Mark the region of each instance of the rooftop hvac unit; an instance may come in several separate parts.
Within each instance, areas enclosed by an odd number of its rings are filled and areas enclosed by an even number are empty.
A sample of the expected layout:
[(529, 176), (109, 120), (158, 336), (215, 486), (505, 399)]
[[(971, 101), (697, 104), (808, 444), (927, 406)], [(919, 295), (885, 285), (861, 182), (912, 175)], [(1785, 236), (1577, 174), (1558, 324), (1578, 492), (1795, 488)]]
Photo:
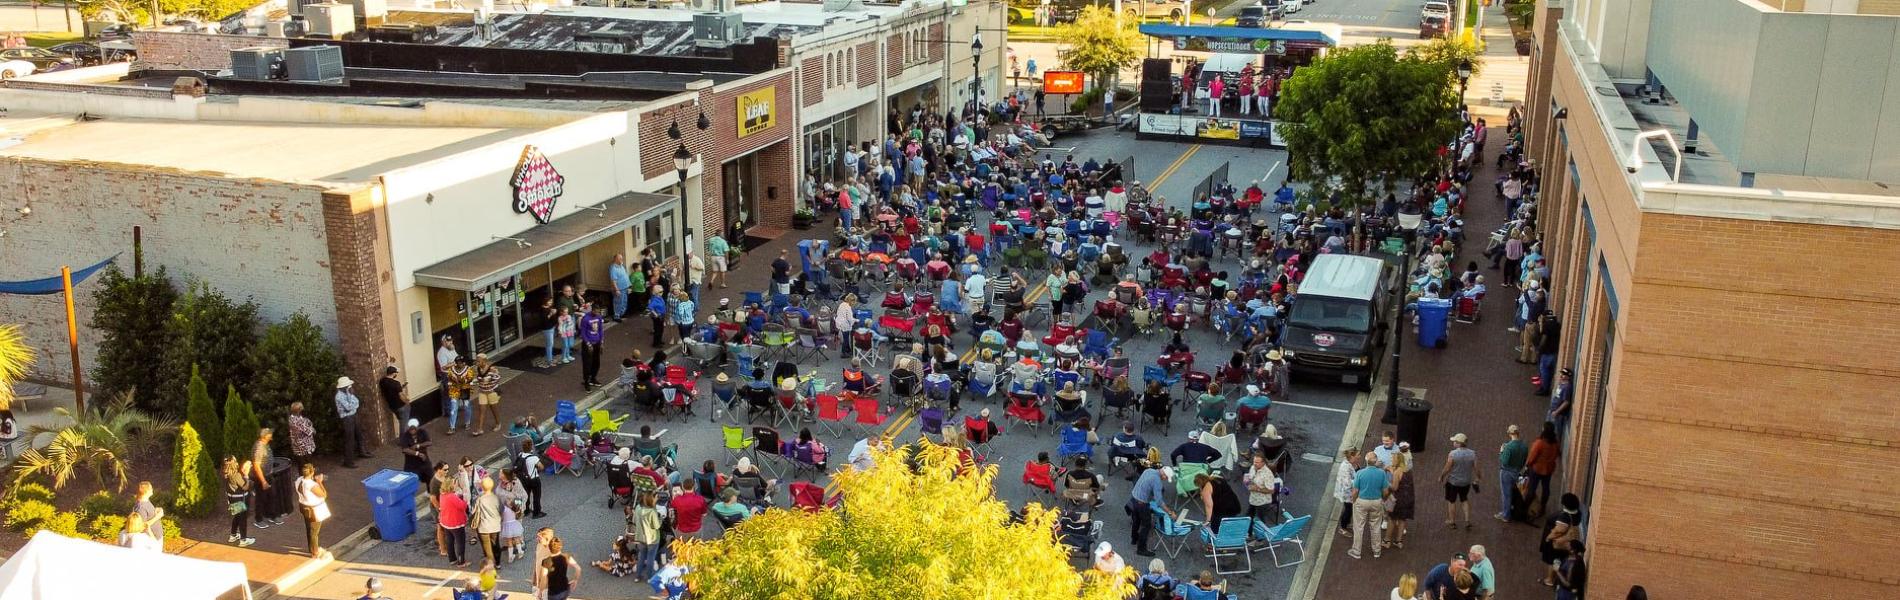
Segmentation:
[(312, 36), (318, 36), (330, 39), (340, 39), (352, 33), (355, 27), (353, 6), (347, 4), (319, 3), (305, 6), (304, 18), (307, 25), (307, 33)]
[(284, 53), (284, 60), (288, 79), (295, 81), (327, 81), (341, 79), (344, 74), (344, 66), (340, 46), (321, 45), (287, 49)]
[(387, 16), (387, 0), (349, 0), (349, 4), (353, 7), (355, 16), (368, 20), (379, 20)]
[(293, 17), (303, 17), (309, 15), (304, 11), (307, 6), (324, 2), (328, 0), (288, 0), (287, 5), (289, 15)]
[(735, 12), (716, 12), (693, 14), (693, 37), (695, 46), (709, 48), (724, 48), (738, 42), (745, 32), (743, 16)]
[(252, 47), (230, 50), (233, 77), (238, 79), (261, 80), (282, 78), (285, 72), (285, 52), (284, 48), (260, 47)]

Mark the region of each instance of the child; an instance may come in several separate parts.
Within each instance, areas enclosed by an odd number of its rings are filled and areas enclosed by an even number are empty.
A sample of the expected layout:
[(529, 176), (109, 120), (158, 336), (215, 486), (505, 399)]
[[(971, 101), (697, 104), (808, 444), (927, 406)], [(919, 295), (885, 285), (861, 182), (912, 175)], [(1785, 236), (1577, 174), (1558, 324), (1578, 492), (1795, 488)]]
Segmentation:
[(577, 322), (568, 308), (562, 308), (558, 320), (558, 334), (562, 341), (562, 364), (571, 363), (573, 360), (571, 351), (577, 334)]
[(518, 516), (522, 508), (522, 502), (519, 498), (502, 505), (502, 527), (500, 532), (505, 550), (506, 559), (510, 564), (523, 555), (523, 528)]

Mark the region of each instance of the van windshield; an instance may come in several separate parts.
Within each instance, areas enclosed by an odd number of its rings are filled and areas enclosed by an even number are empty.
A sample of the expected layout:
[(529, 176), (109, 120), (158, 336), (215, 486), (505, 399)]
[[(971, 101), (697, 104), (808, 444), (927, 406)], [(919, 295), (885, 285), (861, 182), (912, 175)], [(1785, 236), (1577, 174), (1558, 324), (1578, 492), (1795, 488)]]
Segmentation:
[(1289, 324), (1299, 328), (1342, 333), (1363, 334), (1371, 331), (1372, 311), (1369, 303), (1321, 296), (1298, 297), (1290, 309)]

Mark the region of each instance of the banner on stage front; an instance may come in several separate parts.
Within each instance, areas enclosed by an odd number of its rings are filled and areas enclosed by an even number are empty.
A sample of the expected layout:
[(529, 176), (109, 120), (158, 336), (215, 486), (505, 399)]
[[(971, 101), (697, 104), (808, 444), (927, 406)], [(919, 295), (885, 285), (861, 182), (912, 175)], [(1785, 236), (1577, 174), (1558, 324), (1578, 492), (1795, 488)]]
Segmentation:
[(1248, 139), (1267, 139), (1271, 137), (1272, 123), (1267, 121), (1240, 121), (1240, 137)]
[(1235, 120), (1208, 118), (1197, 123), (1195, 129), (1195, 136), (1212, 139), (1235, 140), (1240, 139), (1240, 122)]
[(1183, 116), (1171, 114), (1163, 114), (1145, 113), (1140, 115), (1139, 132), (1147, 134), (1185, 135), (1190, 133), (1184, 126)]

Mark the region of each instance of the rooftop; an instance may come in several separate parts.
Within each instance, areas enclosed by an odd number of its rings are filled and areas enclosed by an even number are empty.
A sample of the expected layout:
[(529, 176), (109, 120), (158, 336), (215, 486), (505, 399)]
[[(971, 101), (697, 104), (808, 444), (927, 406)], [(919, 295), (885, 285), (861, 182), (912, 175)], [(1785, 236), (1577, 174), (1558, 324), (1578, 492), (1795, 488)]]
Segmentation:
[(76, 118), (66, 114), (15, 114), (0, 124), (0, 156), (57, 161), (115, 163), (336, 187), (363, 181), (390, 170), (418, 164), (527, 133), (528, 129), (211, 121)]
[[(1687, 143), (1689, 112), (1666, 95), (1657, 103), (1642, 92), (1640, 84), (1614, 83), (1614, 91), (1622, 104), (1630, 113), (1641, 132), (1667, 128), (1679, 143)], [(1900, 197), (1900, 182), (1843, 179), (1796, 175), (1760, 173), (1755, 178), (1753, 188), (1823, 193)], [(1694, 152), (1683, 154), (1679, 183), (1742, 188), (1742, 173), (1705, 131), (1699, 133)], [(1648, 141), (1655, 155), (1670, 169), (1677, 151), (1667, 140), (1653, 139)], [(1599, 93), (1609, 91), (1599, 88)]]

